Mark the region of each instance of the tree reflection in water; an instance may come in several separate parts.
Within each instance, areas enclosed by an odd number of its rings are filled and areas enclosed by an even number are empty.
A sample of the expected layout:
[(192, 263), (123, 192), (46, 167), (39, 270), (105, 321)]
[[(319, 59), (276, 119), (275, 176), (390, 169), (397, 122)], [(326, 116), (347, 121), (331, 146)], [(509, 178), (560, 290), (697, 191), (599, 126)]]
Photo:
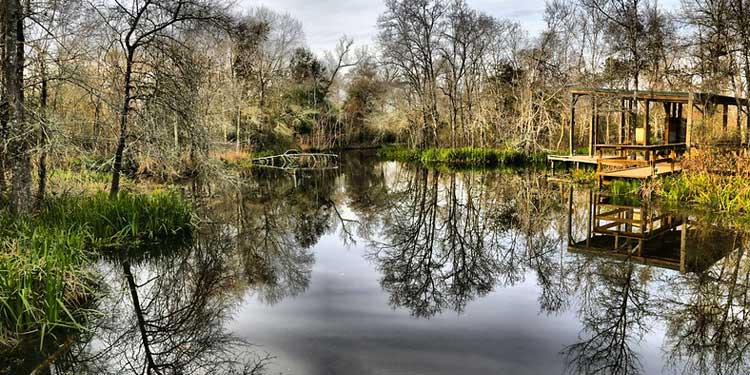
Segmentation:
[[(224, 330), (239, 304), (249, 295), (267, 305), (300, 295), (308, 289), (315, 260), (312, 249), (324, 235), (339, 233), (346, 244), (360, 238), (367, 248), (366, 256), (380, 273), (380, 284), (393, 308), (406, 308), (415, 318), (429, 318), (446, 311), (464, 312), (472, 301), (529, 280), (534, 282), (540, 314), (571, 318), (581, 327), (577, 339), (559, 349), (566, 372), (579, 374), (642, 374), (643, 341), (659, 332), (667, 371), (703, 374), (744, 374), (750, 372), (750, 308), (750, 257), (746, 251), (749, 237), (740, 229), (692, 214), (687, 251), (667, 249), (656, 255), (677, 265), (670, 270), (644, 264), (642, 253), (615, 258), (606, 252), (584, 253), (570, 251), (568, 233), (575, 239), (591, 233), (592, 195), (588, 189), (551, 185), (540, 174), (505, 171), (451, 172), (373, 162), (369, 159), (344, 157), (339, 171), (290, 175), (255, 170), (240, 191), (222, 194), (208, 201), (201, 216), (209, 218), (191, 246), (141, 257), (118, 257), (99, 261), (105, 289), (98, 304), (103, 313), (70, 349), (60, 355), (49, 373), (100, 374), (259, 373), (270, 357)], [(43, 357), (35, 356), (31, 366), (0, 363), (5, 370), (34, 368)], [(673, 269), (693, 270), (682, 274)], [(682, 219), (668, 222), (681, 225)]]
[(223, 326), (238, 303), (241, 290), (237, 284), (236, 272), (229, 267), (228, 234), (218, 231), (210, 235), (201, 235), (189, 248), (146, 259), (137, 259), (124, 255), (115, 259), (101, 262), (102, 274), (107, 276), (105, 282), (109, 287), (100, 303), (102, 315), (73, 349), (56, 362), (56, 367), (61, 373), (91, 374), (177, 374), (184, 373), (203, 374), (218, 373), (241, 374), (256, 374), (262, 369), (266, 359), (255, 354), (250, 345), (227, 332)]
[(403, 171), (387, 184), (392, 187), (387, 197), (390, 204), (382, 205), (382, 232), (375, 235), (370, 256), (382, 273), (381, 285), (389, 293), (391, 306), (406, 307), (417, 317), (430, 317), (448, 308), (461, 313), (469, 302), (490, 292), (498, 285), (510, 286), (523, 280), (528, 269), (536, 271), (543, 291), (543, 308), (553, 311), (564, 305), (564, 290), (552, 274), (561, 272), (554, 258), (560, 243), (558, 237), (544, 229), (549, 223), (544, 219), (552, 216), (555, 202), (544, 195), (551, 191), (540, 187), (542, 180), (512, 173), (445, 173), (418, 167), (412, 174), (408, 169)]
[[(671, 287), (664, 297), (664, 312), (667, 323), (667, 334), (665, 346), (669, 348), (668, 356), (669, 364), (673, 369), (686, 373), (715, 374), (747, 374), (750, 370), (750, 301), (750, 261), (747, 250), (748, 246), (747, 237), (740, 232), (734, 232), (731, 245), (735, 250), (713, 267), (701, 274), (672, 275), (664, 282)], [(705, 237), (713, 237), (717, 228), (706, 228), (702, 233)]]
[(651, 270), (646, 267), (638, 267), (631, 263), (621, 264), (595, 259), (583, 266), (579, 282), (580, 300), (579, 316), (583, 326), (582, 341), (568, 346), (564, 351), (569, 372), (577, 374), (637, 374), (642, 369), (638, 354), (637, 345), (649, 328), (649, 320), (655, 313), (645, 279), (649, 279)]

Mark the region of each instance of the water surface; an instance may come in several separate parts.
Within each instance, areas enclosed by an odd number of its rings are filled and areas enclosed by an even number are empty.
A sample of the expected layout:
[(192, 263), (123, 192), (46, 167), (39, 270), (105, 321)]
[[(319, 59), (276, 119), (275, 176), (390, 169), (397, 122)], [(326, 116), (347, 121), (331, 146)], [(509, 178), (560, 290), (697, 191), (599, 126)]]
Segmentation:
[[(212, 196), (202, 200), (202, 215), (208, 218), (191, 246), (160, 251), (157, 255), (100, 260), (96, 268), (105, 276), (99, 308), (104, 314), (91, 320), (89, 332), (76, 337), (48, 371), (76, 373), (237, 373), (263, 369), (267, 374), (572, 374), (747, 373), (750, 342), (747, 322), (750, 270), (746, 253), (747, 237), (741, 227), (700, 215), (675, 212), (637, 203), (621, 202), (583, 187), (548, 181), (542, 173), (530, 171), (439, 171), (390, 162), (383, 163), (362, 155), (346, 155), (339, 170), (297, 173), (258, 171), (248, 177), (242, 191), (212, 189)], [(26, 357), (24, 366), (39, 360)]]

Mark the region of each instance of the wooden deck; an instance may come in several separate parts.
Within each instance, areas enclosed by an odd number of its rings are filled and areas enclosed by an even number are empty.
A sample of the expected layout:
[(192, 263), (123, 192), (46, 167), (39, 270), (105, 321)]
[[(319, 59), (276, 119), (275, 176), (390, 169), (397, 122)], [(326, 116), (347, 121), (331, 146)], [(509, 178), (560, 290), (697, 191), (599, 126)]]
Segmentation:
[(562, 162), (573, 163), (588, 164), (597, 165), (598, 161), (597, 157), (593, 157), (585, 155), (548, 155), (547, 157), (548, 161), (553, 163), (556, 162)]
[(606, 171), (598, 173), (602, 179), (648, 179), (654, 177), (668, 175), (681, 172), (682, 170), (681, 162), (674, 162), (674, 170), (672, 167), (672, 163), (668, 162), (656, 163), (653, 168), (650, 166), (636, 167), (613, 171)]

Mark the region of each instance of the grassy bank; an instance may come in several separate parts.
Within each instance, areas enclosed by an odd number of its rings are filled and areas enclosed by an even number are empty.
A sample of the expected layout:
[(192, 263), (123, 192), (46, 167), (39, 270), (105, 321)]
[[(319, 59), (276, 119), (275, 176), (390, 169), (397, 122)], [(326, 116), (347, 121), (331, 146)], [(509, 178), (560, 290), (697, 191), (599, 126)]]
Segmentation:
[(84, 315), (81, 308), (96, 295), (92, 287), (95, 279), (88, 266), (97, 252), (113, 251), (113, 248), (135, 247), (173, 237), (190, 235), (192, 212), (181, 196), (175, 193), (154, 192), (150, 194), (137, 195), (124, 193), (112, 200), (104, 193), (78, 198), (67, 197), (50, 199), (35, 215), (18, 217), (1, 215), (0, 223), (0, 344), (11, 345), (21, 338), (31, 335), (43, 335), (61, 329), (79, 329)]
[(463, 148), (443, 148), (415, 149), (393, 146), (380, 148), (377, 155), (383, 160), (409, 162), (430, 165), (441, 164), (461, 168), (474, 168), (506, 166), (516, 166), (532, 164), (543, 164), (546, 160), (546, 154), (541, 153), (528, 155), (518, 150), (473, 148), (469, 147)]

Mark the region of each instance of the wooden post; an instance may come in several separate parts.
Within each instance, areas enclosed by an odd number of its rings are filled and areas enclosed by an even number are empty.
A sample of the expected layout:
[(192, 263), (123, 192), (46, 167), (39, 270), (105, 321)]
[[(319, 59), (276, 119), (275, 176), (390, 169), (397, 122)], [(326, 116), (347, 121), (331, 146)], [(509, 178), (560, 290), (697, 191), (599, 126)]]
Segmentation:
[(620, 118), (618, 134), (618, 144), (623, 144), (624, 137), (625, 121), (625, 101), (624, 99), (620, 99)]
[(674, 103), (668, 102), (663, 103), (665, 115), (663, 135), (662, 141), (664, 145), (669, 143), (669, 130), (671, 119), (673, 115), (674, 108)]
[(634, 113), (634, 108), (637, 112), (637, 101), (634, 99), (629, 99), (629, 107), (628, 139), (630, 144), (635, 144), (634, 138), (635, 138), (634, 134), (634, 130), (637, 125), (637, 114)]
[(722, 129), (724, 133), (725, 134), (726, 134), (728, 126), (728, 106), (727, 104), (723, 104), (722, 109)]
[(596, 134), (597, 120), (598, 115), (597, 111), (598, 111), (596, 98), (593, 94), (591, 97), (591, 105), (592, 109), (590, 126), (589, 133), (589, 157), (593, 158), (595, 150)]
[(693, 112), (694, 100), (692, 92), (689, 95), (687, 110), (686, 133), (685, 143), (686, 141), (686, 149), (689, 155), (692, 140), (691, 137), (693, 121)]
[(735, 105), (734, 108), (737, 108), (737, 133), (740, 137), (740, 146), (742, 146), (745, 142), (745, 134), (742, 130), (742, 109), (739, 105)]
[(569, 152), (570, 156), (574, 156), (574, 145), (575, 123), (575, 109), (577, 100), (577, 96), (573, 93), (571, 96), (570, 120), (569, 146)]
[(681, 230), (680, 243), (680, 272), (685, 274), (686, 270), (686, 259), (687, 255), (686, 250), (687, 236), (688, 226), (688, 222), (687, 218), (684, 218)]
[(590, 247), (591, 237), (593, 222), (593, 191), (589, 189), (588, 216), (587, 234), (586, 243), (586, 247)]
[(649, 145), (649, 139), (651, 131), (650, 120), (650, 107), (651, 101), (646, 99), (645, 104), (645, 112), (644, 133), (644, 145)]
[(567, 223), (568, 231), (568, 245), (570, 245), (575, 242), (572, 236), (572, 226), (573, 204), (573, 186), (571, 185), (569, 189), (568, 196), (568, 219)]

